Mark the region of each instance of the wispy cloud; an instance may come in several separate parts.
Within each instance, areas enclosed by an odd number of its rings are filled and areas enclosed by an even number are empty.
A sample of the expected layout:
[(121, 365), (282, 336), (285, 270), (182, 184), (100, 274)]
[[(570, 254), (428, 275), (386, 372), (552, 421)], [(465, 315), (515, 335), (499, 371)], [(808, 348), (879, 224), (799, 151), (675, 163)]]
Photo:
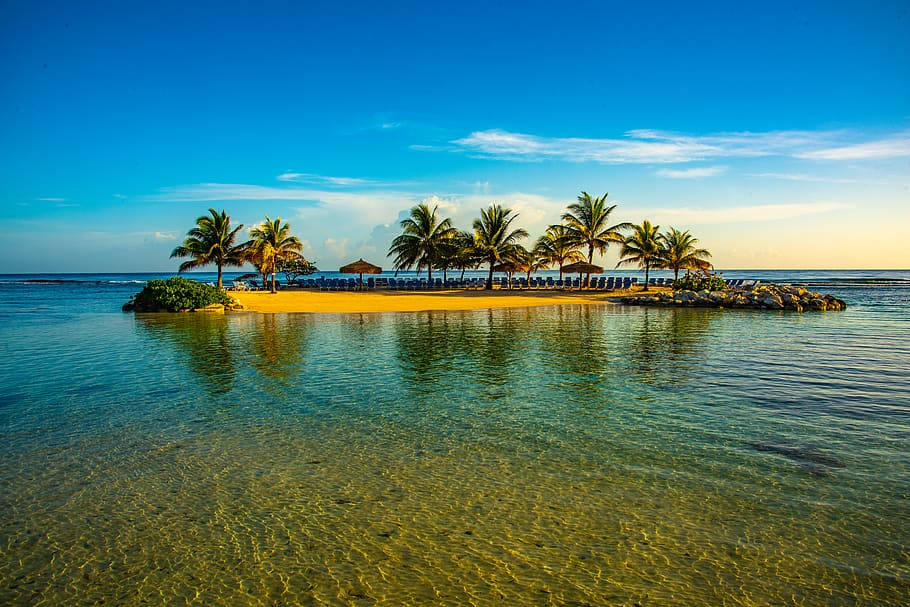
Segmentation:
[(716, 176), (725, 172), (727, 167), (719, 166), (712, 166), (708, 167), (702, 167), (683, 169), (659, 169), (655, 174), (660, 177), (680, 179), (700, 178)]
[(156, 240), (167, 241), (172, 241), (177, 239), (176, 235), (171, 232), (164, 232), (156, 231), (153, 235)]
[(50, 202), (63, 202), (67, 200), (66, 198), (60, 197), (42, 197), (35, 199), (39, 201)]
[(203, 202), (237, 200), (259, 201), (266, 200), (297, 201), (305, 201), (316, 202), (320, 199), (318, 195), (331, 193), (301, 188), (275, 187), (247, 184), (211, 183), (201, 183), (162, 188), (158, 193), (142, 197), (142, 200), (164, 202)]
[(770, 172), (766, 173), (750, 173), (746, 175), (752, 177), (783, 180), (794, 181), (816, 182), (827, 183), (858, 183), (862, 180), (846, 178), (819, 176), (802, 173), (781, 173)]
[[(890, 158), (910, 155), (910, 136), (905, 132), (878, 140), (869, 140), (861, 134), (845, 130), (807, 131), (732, 132), (701, 135), (689, 135), (663, 131), (640, 129), (627, 131), (622, 138), (547, 137), (492, 129), (472, 132), (469, 136), (451, 141), (449, 149), (479, 157), (521, 161), (534, 161), (553, 159), (575, 162), (593, 162), (609, 164), (636, 163), (679, 163), (718, 158), (753, 157), (777, 155), (809, 159), (831, 159)], [(411, 146), (412, 149), (445, 150), (445, 146)]]
[(805, 152), (797, 154), (798, 158), (825, 160), (854, 160), (896, 158), (910, 156), (910, 130), (881, 140), (827, 148)]
[(371, 182), (371, 180), (360, 178), (325, 176), (308, 173), (286, 172), (277, 176), (279, 181), (306, 183), (317, 183), (344, 186), (359, 185), (363, 185)]
[(386, 187), (415, 185), (416, 182), (408, 181), (387, 181), (368, 178), (350, 177), (327, 176), (309, 173), (291, 172), (289, 171), (276, 176), (279, 181), (295, 183), (303, 183), (328, 186), (350, 187), (354, 186), (365, 187), (369, 186), (376, 187), (382, 186)]
[(697, 225), (729, 223), (746, 223), (787, 220), (795, 218), (846, 209), (849, 205), (837, 202), (818, 201), (803, 203), (751, 205), (704, 209), (705, 208), (650, 208), (628, 209), (627, 212), (645, 216), (659, 224)]

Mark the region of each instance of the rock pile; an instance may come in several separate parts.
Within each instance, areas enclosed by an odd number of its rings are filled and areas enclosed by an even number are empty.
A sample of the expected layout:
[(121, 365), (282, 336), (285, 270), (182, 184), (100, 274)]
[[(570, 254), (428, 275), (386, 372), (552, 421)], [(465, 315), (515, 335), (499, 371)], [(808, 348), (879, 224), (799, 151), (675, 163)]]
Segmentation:
[(833, 296), (810, 291), (803, 287), (795, 287), (769, 284), (756, 287), (751, 290), (742, 290), (728, 289), (721, 291), (689, 291), (685, 290), (669, 292), (647, 293), (620, 298), (621, 303), (631, 305), (678, 306), (728, 308), (741, 308), (804, 311), (844, 310), (847, 306), (845, 302)]

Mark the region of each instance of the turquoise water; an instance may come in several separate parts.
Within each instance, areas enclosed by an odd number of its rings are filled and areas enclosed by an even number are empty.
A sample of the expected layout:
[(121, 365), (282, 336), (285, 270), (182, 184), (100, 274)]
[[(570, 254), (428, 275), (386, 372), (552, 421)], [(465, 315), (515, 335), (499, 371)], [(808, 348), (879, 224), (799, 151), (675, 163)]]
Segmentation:
[(653, 605), (900, 605), (910, 596), (910, 312), (910, 285), (905, 272), (873, 277), (842, 272), (789, 279), (824, 282), (852, 306), (844, 313), (792, 314), (760, 311), (572, 306), (466, 312), (353, 315), (135, 315), (119, 313), (119, 304), (137, 287), (124, 279), (38, 285), (0, 277), (0, 513), (0, 604), (23, 604), (368, 605), (372, 604)]

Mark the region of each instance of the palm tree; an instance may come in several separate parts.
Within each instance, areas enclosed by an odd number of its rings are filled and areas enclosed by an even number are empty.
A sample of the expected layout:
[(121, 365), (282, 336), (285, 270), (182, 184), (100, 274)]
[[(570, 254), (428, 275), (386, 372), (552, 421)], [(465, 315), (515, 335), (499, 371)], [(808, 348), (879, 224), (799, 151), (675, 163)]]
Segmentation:
[(674, 270), (674, 281), (678, 279), (680, 269), (709, 269), (711, 265), (707, 258), (711, 258), (711, 253), (705, 249), (695, 247), (699, 241), (690, 234), (688, 230), (680, 231), (672, 227), (658, 237), (663, 245), (664, 253), (662, 263), (662, 267)]
[(478, 253), (489, 265), (489, 273), (486, 285), (487, 290), (492, 290), (493, 267), (496, 263), (502, 261), (510, 252), (517, 241), (528, 236), (527, 231), (521, 228), (512, 229), (511, 224), (519, 215), (512, 215), (511, 209), (505, 209), (496, 203), (485, 209), (481, 209), (481, 216), (473, 220), (474, 238), (474, 246)]
[(583, 260), (583, 257), (571, 238), (567, 226), (556, 224), (549, 227), (543, 236), (539, 238), (535, 245), (534, 250), (538, 257), (545, 259), (548, 265), (555, 264), (559, 266), (559, 279), (563, 280), (563, 266), (567, 263)]
[(440, 221), (436, 213), (438, 206), (431, 208), (424, 202), (410, 209), (410, 217), (400, 222), (402, 233), (393, 240), (389, 250), (389, 255), (395, 254), (394, 266), (396, 270), (409, 269), (416, 265), (418, 273), (425, 267), (428, 271), (428, 279), (432, 281), (432, 268), (437, 265), (445, 247), (457, 233), (449, 218)]
[(217, 267), (217, 288), (222, 289), (222, 274), (224, 266), (240, 267), (245, 262), (249, 241), (235, 245), (237, 234), (243, 227), (242, 223), (232, 229), (230, 218), (223, 209), (220, 214), (215, 209), (209, 208), (209, 214), (198, 217), (194, 228), (188, 231), (187, 236), (183, 243), (172, 251), (170, 258), (191, 257), (188, 261), (183, 262), (179, 267), (178, 272), (182, 272), (214, 263)]
[(530, 283), (531, 274), (540, 270), (545, 269), (551, 264), (547, 256), (541, 254), (537, 247), (531, 250), (529, 250), (520, 245), (516, 245), (512, 255), (515, 261), (526, 268), (527, 279)]
[(477, 267), (481, 261), (481, 257), (478, 254), (474, 246), (474, 237), (471, 232), (463, 231), (459, 231), (453, 239), (454, 251), (452, 258), (452, 267), (462, 270), (460, 279), (463, 280), (466, 269), (470, 268), (473, 269)]
[[(588, 193), (583, 191), (577, 198), (577, 202), (569, 205), (567, 211), (561, 217), (567, 229), (570, 241), (578, 247), (587, 248), (587, 263), (593, 263), (593, 257), (595, 252), (603, 254), (611, 243), (622, 243), (621, 230), (630, 229), (632, 224), (624, 222), (612, 226), (608, 225), (610, 215), (615, 209), (617, 205), (607, 206), (606, 201), (608, 194), (592, 198)], [(585, 284), (589, 284), (591, 273), (587, 273)]]
[(622, 246), (620, 253), (621, 258), (616, 267), (627, 264), (636, 264), (645, 271), (644, 291), (648, 291), (649, 272), (650, 268), (661, 264), (663, 253), (662, 243), (658, 232), (659, 226), (652, 225), (646, 218), (641, 225), (632, 226), (632, 233), (623, 239)]
[(299, 256), (303, 246), (299, 239), (290, 233), (290, 224), (283, 223), (279, 216), (273, 221), (269, 216), (265, 216), (265, 221), (249, 231), (253, 239), (251, 257), (257, 262), (259, 270), (264, 274), (271, 274), (271, 293), (277, 293), (275, 275), (279, 260), (293, 259)]

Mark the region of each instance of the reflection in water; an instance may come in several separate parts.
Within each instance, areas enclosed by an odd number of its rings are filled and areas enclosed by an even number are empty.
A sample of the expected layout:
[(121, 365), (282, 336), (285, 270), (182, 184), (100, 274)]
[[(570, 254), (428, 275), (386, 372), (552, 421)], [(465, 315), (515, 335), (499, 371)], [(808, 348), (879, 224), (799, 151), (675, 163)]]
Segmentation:
[(297, 316), (276, 314), (247, 315), (244, 320), (248, 323), (250, 333), (247, 348), (251, 355), (251, 365), (269, 382), (265, 384), (267, 389), (272, 390), (287, 386), (297, 381), (305, 352), (305, 343), (312, 328), (313, 321), (311, 316)]
[(470, 376), (479, 384), (486, 387), (486, 397), (500, 398), (508, 394), (513, 386), (523, 380), (521, 362), (531, 337), (527, 321), (527, 310), (508, 309), (497, 311), (459, 312), (431, 311), (410, 315), (398, 315), (394, 316), (395, 350), (407, 388), (417, 395), (426, 395), (463, 382), (465, 377)]
[(632, 364), (630, 368), (639, 381), (650, 384), (663, 385), (690, 381), (692, 373), (699, 368), (698, 361), (702, 355), (698, 349), (705, 343), (712, 320), (716, 318), (719, 312), (715, 310), (676, 308), (668, 309), (646, 308), (640, 311), (637, 325), (626, 336), (622, 343)]
[(208, 391), (214, 395), (225, 394), (233, 389), (237, 373), (236, 368), (236, 344), (230, 335), (231, 325), (228, 317), (224, 314), (206, 313), (180, 314), (154, 313), (156, 314), (135, 314), (137, 325), (146, 330), (159, 341), (166, 341), (175, 345), (178, 355), (191, 370), (202, 378)]

